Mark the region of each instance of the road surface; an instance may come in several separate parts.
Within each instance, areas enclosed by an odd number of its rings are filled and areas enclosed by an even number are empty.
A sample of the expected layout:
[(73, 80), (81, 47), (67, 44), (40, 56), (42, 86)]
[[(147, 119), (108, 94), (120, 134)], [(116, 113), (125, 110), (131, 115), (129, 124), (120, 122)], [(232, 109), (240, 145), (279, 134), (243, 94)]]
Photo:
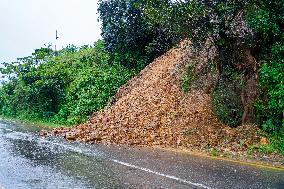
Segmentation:
[(0, 189), (33, 189), (76, 188), (80, 189), (91, 188), (108, 188), (112, 189), (127, 188), (173, 188), (178, 189), (203, 188), (207, 189), (220, 188), (226, 188), (230, 189), (239, 188), (253, 188), (257, 189), (266, 188), (271, 188), (284, 189), (284, 170), (260, 167), (221, 160), (215, 160), (211, 158), (203, 157), (182, 153), (166, 151), (157, 149), (137, 148), (122, 146), (89, 145), (77, 143), (69, 143), (60, 139), (52, 138), (43, 138), (38, 135), (39, 127), (4, 123), (0, 123)]

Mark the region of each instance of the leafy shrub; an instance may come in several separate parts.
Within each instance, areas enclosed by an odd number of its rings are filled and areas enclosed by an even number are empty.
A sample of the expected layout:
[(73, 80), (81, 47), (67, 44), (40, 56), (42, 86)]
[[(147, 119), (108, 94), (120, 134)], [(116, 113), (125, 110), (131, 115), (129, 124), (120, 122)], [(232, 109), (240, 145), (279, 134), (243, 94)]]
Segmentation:
[(266, 154), (270, 154), (273, 153), (278, 152), (283, 155), (284, 155), (284, 134), (283, 129), (282, 131), (276, 134), (269, 134), (262, 132), (261, 133), (263, 136), (264, 137), (268, 139), (268, 142), (265, 144), (260, 144), (251, 146), (248, 152), (251, 153), (256, 151), (260, 153)]
[(119, 87), (124, 84), (130, 79), (133, 74), (125, 69), (124, 67), (118, 65), (109, 67), (103, 67), (98, 65), (91, 68), (85, 69), (77, 75), (76, 79), (71, 83), (67, 89), (66, 101), (65, 104), (58, 114), (66, 119), (68, 124), (75, 124), (80, 123), (84, 121), (94, 112), (104, 108), (109, 101), (111, 97), (115, 94)]
[(10, 80), (3, 83), (0, 89), (0, 113), (5, 116), (14, 117), (24, 119), (40, 121), (40, 120), (70, 125), (80, 123), (84, 121), (95, 111), (102, 109), (107, 103), (110, 98), (114, 95), (118, 88), (129, 80), (133, 76), (134, 72), (121, 65), (113, 64), (109, 64), (110, 56), (104, 49), (104, 41), (99, 41), (95, 43), (94, 47), (84, 46), (80, 48), (70, 45), (63, 49), (55, 53), (50, 49), (48, 50), (43, 48), (35, 50), (32, 56), (21, 58), (18, 62), (7, 64), (1, 71), (5, 74), (10, 76)]
[(260, 82), (264, 92), (266, 92), (256, 105), (258, 111), (258, 115), (259, 119), (263, 125), (263, 129), (271, 133), (276, 133), (283, 129), (284, 129), (284, 119), (283, 115), (284, 109), (284, 72), (283, 74), (284, 66), (284, 46), (277, 42), (272, 49), (272, 60), (265, 62), (262, 66), (260, 70)]
[(190, 63), (186, 65), (186, 72), (183, 77), (182, 80), (182, 88), (184, 92), (188, 92), (192, 83), (196, 78), (196, 76), (194, 72), (194, 65), (191, 63)]
[(282, 0), (276, 1), (262, 0), (261, 3), (256, 3), (251, 6), (251, 9), (248, 13), (247, 20), (249, 24), (259, 37), (257, 38), (258, 46), (260, 47), (259, 52), (259, 57), (262, 61), (259, 72), (260, 78), (260, 84), (262, 88), (262, 94), (259, 98), (256, 105), (257, 116), (261, 125), (264, 130), (275, 135), (279, 133), (283, 132), (284, 126), (284, 76), (283, 72), (284, 68), (284, 45), (283, 41), (284, 37), (284, 1)]
[(212, 100), (213, 108), (215, 113), (221, 121), (230, 126), (233, 127), (239, 126), (241, 124), (241, 120), (243, 111), (243, 109), (239, 95), (234, 89), (234, 88), (235, 87), (228, 83), (221, 84), (219, 84), (216, 88), (212, 95)]
[(118, 63), (130, 68), (134, 68), (140, 70), (144, 68), (151, 61), (165, 52), (176, 42), (175, 35), (171, 35), (157, 25), (153, 25), (150, 23), (140, 7), (137, 0), (100, 0), (98, 10), (102, 24), (102, 36), (106, 44), (106, 50), (111, 53), (112, 63)]

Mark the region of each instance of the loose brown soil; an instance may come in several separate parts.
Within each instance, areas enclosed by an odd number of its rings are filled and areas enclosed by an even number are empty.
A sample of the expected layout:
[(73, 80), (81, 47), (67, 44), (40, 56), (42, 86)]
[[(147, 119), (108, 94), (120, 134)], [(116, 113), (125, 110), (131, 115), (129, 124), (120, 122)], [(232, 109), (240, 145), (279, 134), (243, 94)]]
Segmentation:
[[(214, 49), (210, 51), (207, 49), (199, 51), (204, 53), (197, 53), (189, 42), (183, 42), (177, 47), (172, 49), (149, 65), (139, 74), (119, 89), (112, 103), (102, 111), (94, 113), (88, 122), (71, 128), (60, 128), (54, 129), (51, 133), (54, 135), (62, 136), (69, 140), (81, 141), (91, 143), (118, 144), (152, 146), (158, 146), (174, 148), (179, 147), (192, 150), (211, 151), (224, 154), (228, 153), (241, 154), (245, 151), (247, 151), (249, 146), (258, 145), (263, 138), (259, 136), (257, 127), (251, 125), (247, 125), (236, 128), (231, 128), (221, 123), (214, 114), (211, 107), (211, 94), (210, 83), (200, 87), (196, 87), (188, 92), (184, 92), (181, 88), (181, 79), (185, 69), (185, 65), (190, 61), (195, 60), (197, 69), (214, 57)], [(214, 76), (207, 74), (205, 80), (214, 82)], [(50, 133), (42, 132), (42, 136)], [(276, 155), (276, 159), (282, 158)], [(208, 52), (206, 56), (203, 54)]]

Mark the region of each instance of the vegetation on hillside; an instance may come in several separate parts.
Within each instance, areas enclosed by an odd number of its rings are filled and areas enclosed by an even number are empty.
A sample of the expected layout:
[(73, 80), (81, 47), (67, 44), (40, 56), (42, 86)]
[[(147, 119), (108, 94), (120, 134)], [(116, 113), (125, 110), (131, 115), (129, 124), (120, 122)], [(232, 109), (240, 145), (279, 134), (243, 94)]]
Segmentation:
[(174, 43), (178, 42), (177, 37), (174, 33), (170, 33), (170, 31), (164, 29), (158, 25), (151, 23), (140, 8), (137, 0), (100, 0), (98, 10), (102, 24), (102, 36), (106, 44), (106, 50), (110, 53), (112, 62), (119, 63), (131, 68), (142, 69), (155, 58), (166, 52)]
[[(54, 52), (48, 48), (37, 49), (32, 56), (20, 59), (18, 63), (7, 63), (1, 73), (9, 75), (10, 80), (2, 84), (0, 98), (0, 112), (6, 116), (17, 116), (31, 118), (48, 119), (56, 122), (72, 124), (84, 121), (92, 112), (102, 109), (120, 86), (129, 80), (134, 73), (141, 69), (181, 40), (187, 38), (191, 40), (197, 48), (209, 40), (217, 48), (218, 56), (214, 62), (218, 72), (218, 81), (212, 92), (212, 106), (219, 119), (230, 126), (235, 127), (247, 123), (255, 123), (266, 132), (272, 134), (281, 141), (279, 145), (284, 149), (284, 74), (284, 0), (190, 0), (179, 1), (167, 0), (100, 0), (98, 10), (102, 27), (102, 35), (104, 42), (99, 40), (94, 47), (85, 47), (77, 48), (70, 46), (58, 52)], [(183, 85), (186, 91), (190, 90), (191, 76), (186, 76)]]
[(3, 83), (0, 90), (0, 107), (1, 114), (7, 117), (16, 117), (21, 119), (36, 120), (40, 120), (62, 124), (70, 125), (84, 122), (92, 113), (101, 109), (109, 102), (119, 87), (125, 83), (134, 75), (134, 71), (130, 70), (119, 64), (110, 64), (109, 55), (104, 49), (104, 41), (97, 41), (93, 47), (85, 46), (78, 48), (71, 45), (59, 51), (54, 52), (51, 48), (41, 48), (36, 50), (31, 56), (18, 59), (18, 62), (6, 63), (2, 70), (10, 79)]
[[(198, 0), (190, 1), (175, 1), (163, 0), (158, 2), (150, 0), (143, 0), (141, 6), (151, 23), (155, 23), (177, 35), (187, 37), (193, 40), (196, 45), (201, 44), (210, 39), (217, 48), (219, 53), (218, 61), (216, 61), (220, 76), (218, 84), (212, 98), (217, 98), (221, 106), (216, 106), (216, 112), (223, 111), (228, 118), (220, 118), (230, 125), (237, 126), (241, 123), (250, 122), (258, 122), (266, 131), (273, 132), (280, 132), (283, 128), (284, 95), (283, 90), (283, 65), (284, 25), (284, 0), (277, 1), (263, 0), (259, 1), (251, 0), (247, 1), (241, 0), (227, 0), (221, 1), (217, 0), (209, 1)], [(223, 90), (232, 92), (229, 96), (221, 91), (225, 91)], [(237, 120), (234, 122), (229, 121), (231, 116)], [(225, 97), (234, 98), (233, 96), (239, 96), (234, 100)], [(223, 107), (226, 109), (220, 110), (217, 109)], [(230, 101), (236, 105), (230, 105)], [(218, 94), (223, 94), (226, 96), (221, 96)]]

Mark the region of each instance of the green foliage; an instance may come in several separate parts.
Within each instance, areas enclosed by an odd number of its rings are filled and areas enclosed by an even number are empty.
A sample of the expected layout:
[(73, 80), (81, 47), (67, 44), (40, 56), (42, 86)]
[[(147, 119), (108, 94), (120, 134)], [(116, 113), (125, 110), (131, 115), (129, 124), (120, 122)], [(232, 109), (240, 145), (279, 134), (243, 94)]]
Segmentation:
[(228, 82), (224, 82), (226, 83), (220, 84), (218, 85), (212, 95), (212, 97), (213, 103), (212, 101), (214, 111), (221, 121), (225, 123), (232, 127), (236, 127), (241, 124), (241, 121), (243, 110), (240, 98), (239, 99), (239, 94), (234, 90), (235, 86)]
[(97, 41), (94, 47), (84, 46), (80, 48), (70, 45), (56, 53), (49, 49), (44, 48), (38, 49), (31, 56), (19, 59), (18, 62), (8, 64), (0, 71), (11, 79), (3, 83), (0, 89), (0, 113), (5, 116), (31, 120), (45, 120), (68, 125), (80, 123), (84, 121), (94, 112), (103, 108), (121, 85), (125, 83), (132, 77), (134, 72), (119, 65), (111, 65), (109, 61), (111, 56), (104, 50), (104, 41)]
[(273, 148), (277, 151), (279, 151), (284, 157), (284, 130), (282, 129), (279, 133), (269, 136), (269, 140), (272, 147)]
[(79, 123), (85, 121), (89, 115), (96, 111), (102, 109), (116, 92), (119, 87), (128, 81), (129, 78), (131, 78), (132, 74), (131, 72), (126, 72), (123, 67), (118, 65), (118, 66), (107, 67), (97, 66), (90, 68), (85, 69), (81, 72), (78, 75), (72, 83), (68, 86), (67, 90), (66, 103), (59, 113), (60, 116), (65, 118), (69, 124)]
[(282, 0), (272, 0), (274, 1), (267, 0), (263, 0), (259, 1), (253, 0), (250, 4), (246, 18), (249, 24), (255, 32), (256, 32), (261, 36), (257, 39), (262, 43), (272, 43), (274, 42), (270, 40), (275, 40), (275, 41), (279, 40), (279, 37), (283, 37), (283, 33), (284, 11), (284, 1)]
[(250, 26), (254, 29), (258, 36), (257, 42), (260, 47), (260, 57), (263, 63), (260, 68), (260, 82), (262, 89), (262, 94), (256, 105), (257, 115), (264, 130), (271, 133), (280, 133), (284, 128), (284, 76), (283, 72), (284, 68), (284, 0), (274, 1), (263, 0), (254, 4), (248, 14), (247, 19)]
[(262, 133), (264, 137), (268, 139), (268, 142), (265, 144), (259, 143), (261, 144), (251, 146), (248, 152), (250, 154), (252, 154), (254, 152), (258, 152), (264, 154), (279, 153), (283, 155), (284, 155), (284, 133), (283, 131), (276, 134), (272, 134)]
[(260, 81), (264, 91), (266, 92), (260, 100), (257, 105), (258, 112), (258, 116), (263, 124), (263, 128), (267, 131), (273, 133), (278, 132), (284, 129), (284, 122), (283, 118), (284, 108), (284, 71), (283, 73), (284, 67), (284, 46), (277, 42), (272, 49), (272, 56), (271, 60), (266, 61), (262, 66), (260, 72), (260, 77), (261, 75)]
[(141, 5), (145, 14), (152, 24), (156, 24), (160, 25), (164, 29), (171, 33), (175, 34), (179, 37), (184, 38), (189, 38), (196, 42), (197, 44), (202, 42), (209, 37), (215, 42), (224, 40), (228, 42), (229, 38), (233, 39), (232, 31), (234, 28), (234, 19), (236, 18), (240, 11), (245, 11), (248, 6), (250, 1), (240, 0), (225, 0), (221, 1), (217, 0), (207, 1), (200, 0), (184, 1), (180, 1), (162, 0), (158, 2), (154, 0), (140, 0)]
[(139, 70), (143, 68), (155, 58), (162, 54), (170, 47), (171, 47), (175, 39), (173, 35), (169, 35), (166, 30), (162, 30), (160, 27), (151, 25), (150, 24), (140, 8), (137, 0), (100, 0), (98, 11), (100, 15), (100, 20), (102, 23), (102, 36), (106, 44), (106, 50), (111, 53), (112, 63), (119, 63), (130, 68), (135, 68)]
[(188, 92), (190, 89), (190, 87), (192, 83), (196, 78), (197, 77), (194, 72), (194, 65), (190, 63), (186, 65), (186, 72), (183, 77), (182, 80), (182, 88), (184, 92)]
[(141, 8), (151, 24), (152, 25), (159, 25), (162, 29), (166, 31), (170, 34), (180, 39), (185, 38), (191, 38), (191, 39), (195, 38), (199, 40), (203, 40), (208, 34), (209, 27), (210, 16), (210, 12), (207, 6), (200, 1), (179, 1), (163, 0), (159, 1), (151, 0), (139, 0)]
[(215, 157), (220, 156), (220, 152), (215, 148), (210, 148), (209, 151), (210, 154)]

